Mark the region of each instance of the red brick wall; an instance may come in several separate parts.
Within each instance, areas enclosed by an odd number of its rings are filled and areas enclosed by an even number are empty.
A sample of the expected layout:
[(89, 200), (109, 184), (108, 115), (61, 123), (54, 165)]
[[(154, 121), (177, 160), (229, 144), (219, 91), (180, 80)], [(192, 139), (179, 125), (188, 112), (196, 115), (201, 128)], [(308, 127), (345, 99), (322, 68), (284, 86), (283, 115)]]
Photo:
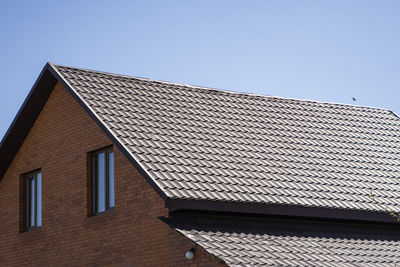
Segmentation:
[[(0, 182), (0, 266), (221, 266), (218, 260), (200, 248), (197, 249), (196, 258), (190, 262), (184, 258), (185, 251), (193, 245), (186, 237), (182, 236), (158, 219), (159, 216), (168, 216), (168, 211), (164, 207), (164, 202), (123, 154), (114, 145), (115, 163), (115, 185), (116, 207), (112, 213), (88, 217), (87, 184), (87, 152), (113, 144), (110, 140), (61, 85), (57, 84), (45, 106), (2, 180)], [(42, 172), (42, 211), (42, 229), (30, 232), (20, 232), (20, 175), (39, 168)]]

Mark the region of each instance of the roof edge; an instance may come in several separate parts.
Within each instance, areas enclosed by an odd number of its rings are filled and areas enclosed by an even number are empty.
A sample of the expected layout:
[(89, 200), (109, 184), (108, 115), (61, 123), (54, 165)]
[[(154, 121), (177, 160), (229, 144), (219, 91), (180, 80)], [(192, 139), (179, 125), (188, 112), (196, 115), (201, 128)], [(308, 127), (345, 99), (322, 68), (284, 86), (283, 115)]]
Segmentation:
[(42, 70), (39, 75), (27, 96), (24, 101), (22, 105), (18, 111), (11, 124), (7, 130), (0, 143), (0, 148), (2, 147), (5, 142), (5, 141), (10, 134), (11, 131), (16, 122), (21, 115), (22, 111), (23, 111), (24, 107), (28, 105), (27, 103), (28, 101), (31, 97), (35, 88), (39, 85), (38, 84), (44, 75), (44, 73), (48, 70), (49, 64), (49, 62), (47, 62), (45, 66)]
[(369, 222), (390, 223), (397, 223), (396, 219), (384, 212), (365, 211), (361, 210), (339, 209), (316, 207), (310, 207), (290, 205), (283, 205), (263, 203), (230, 202), (224, 201), (200, 200), (186, 199), (166, 199), (166, 206), (170, 212), (181, 211), (197, 211), (218, 212), (262, 215), (285, 216), (290, 216), (302, 218), (323, 219)]
[(0, 182), (26, 137), (47, 100), (57, 81), (57, 80), (51, 73), (51, 64), (48, 62), (44, 67), (41, 72), (19, 110), (3, 138), (0, 144)]

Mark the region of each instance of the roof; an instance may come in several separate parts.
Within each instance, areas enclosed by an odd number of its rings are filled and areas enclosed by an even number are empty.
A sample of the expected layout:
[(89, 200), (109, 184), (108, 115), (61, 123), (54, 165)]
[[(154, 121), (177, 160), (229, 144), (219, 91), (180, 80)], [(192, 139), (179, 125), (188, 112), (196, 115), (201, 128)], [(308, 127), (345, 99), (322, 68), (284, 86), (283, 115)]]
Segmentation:
[[(27, 132), (26, 125), (33, 124), (32, 118), (38, 115), (55, 82), (61, 82), (66, 88), (145, 176), (149, 182), (166, 201), (185, 200), (208, 204), (200, 205), (198, 209), (205, 209), (211, 203), (264, 205), (259, 209), (287, 207), (304, 207), (332, 211), (379, 212), (383, 205), (400, 211), (400, 157), (400, 119), (389, 110), (356, 106), (255, 95), (178, 84), (55, 65), (48, 63), (0, 145), (0, 178), (4, 173)], [(380, 206), (373, 202), (370, 197), (371, 191)]]
[(225, 216), (184, 214), (166, 220), (169, 225), (187, 237), (213, 255), (222, 260), (229, 266), (395, 266), (400, 263), (400, 228), (396, 225), (368, 224), (356, 224), (293, 220), (265, 218), (237, 217)]

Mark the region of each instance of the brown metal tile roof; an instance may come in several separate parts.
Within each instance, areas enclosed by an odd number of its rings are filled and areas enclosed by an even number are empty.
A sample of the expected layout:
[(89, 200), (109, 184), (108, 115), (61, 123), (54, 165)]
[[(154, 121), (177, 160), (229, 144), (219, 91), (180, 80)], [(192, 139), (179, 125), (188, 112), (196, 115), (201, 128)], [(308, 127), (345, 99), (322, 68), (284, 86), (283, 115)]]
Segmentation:
[(357, 224), (308, 221), (230, 216), (221, 216), (184, 214), (175, 216), (171, 219), (165, 220), (169, 225), (218, 258), (222, 260), (230, 266), (349, 266), (397, 266), (400, 262), (400, 230), (399, 225), (365, 224)]
[(60, 66), (52, 66), (64, 81), (100, 122), (136, 161), (161, 191), (170, 199), (186, 199), (290, 205), (325, 208), (378, 211), (382, 208), (372, 202), (369, 196), (372, 190), (377, 202), (400, 211), (400, 157), (400, 119), (390, 111), (382, 109), (290, 99), (231, 92), (177, 84)]

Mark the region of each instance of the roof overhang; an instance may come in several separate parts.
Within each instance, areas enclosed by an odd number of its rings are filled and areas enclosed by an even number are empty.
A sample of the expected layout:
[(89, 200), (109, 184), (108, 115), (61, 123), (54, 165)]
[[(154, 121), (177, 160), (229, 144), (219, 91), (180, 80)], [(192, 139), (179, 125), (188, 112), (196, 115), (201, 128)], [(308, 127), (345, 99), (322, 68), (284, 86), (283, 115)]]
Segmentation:
[(57, 82), (57, 78), (53, 74), (51, 64), (47, 63), (43, 69), (31, 90), (17, 114), (2, 140), (0, 144), (0, 180), (1, 180), (19, 149), (29, 132), (35, 121), (45, 104), (50, 94)]
[(228, 202), (205, 200), (173, 199), (166, 199), (166, 206), (170, 212), (179, 211), (203, 211), (247, 214), (282, 216), (289, 216), (309, 218), (320, 219), (328, 219), (352, 221), (361, 221), (391, 223), (397, 223), (396, 219), (384, 212), (377, 212), (346, 209), (335, 209), (312, 207), (289, 205), (279, 205), (263, 203)]

